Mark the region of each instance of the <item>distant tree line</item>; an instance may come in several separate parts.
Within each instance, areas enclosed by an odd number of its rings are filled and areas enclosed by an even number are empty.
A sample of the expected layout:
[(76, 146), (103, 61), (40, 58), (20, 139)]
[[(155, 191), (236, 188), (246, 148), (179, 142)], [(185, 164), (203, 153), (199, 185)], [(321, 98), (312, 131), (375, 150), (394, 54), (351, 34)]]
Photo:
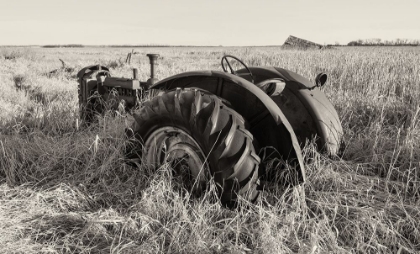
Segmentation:
[(123, 44), (121, 45), (101, 45), (101, 47), (116, 47), (121, 48), (130, 47), (128, 48), (137, 47), (171, 47), (170, 45), (160, 44), (145, 44), (133, 45)]
[(146, 44), (132, 45), (128, 45), (122, 44), (124, 45), (98, 45), (101, 47), (113, 47), (124, 48), (128, 47), (128, 48), (149, 47), (214, 47), (216, 46), (212, 46), (188, 45), (177, 45), (159, 44)]
[[(154, 47), (218, 47), (216, 46), (210, 46), (190, 45), (178, 45), (158, 44), (147, 44), (131, 45), (127, 44), (117, 45), (92, 45), (72, 44), (65, 44), (63, 45), (45, 45), (41, 47), (46, 48), (79, 48), (88, 47), (86, 48), (93, 47), (106, 47), (127, 48)], [(219, 45), (220, 48), (223, 45)]]
[(374, 39), (369, 39), (352, 41), (347, 44), (347, 46), (420, 46), (420, 40), (399, 39), (391, 40), (382, 40), (378, 38), (372, 38)]
[(41, 46), (44, 48), (81, 48), (85, 46), (81, 44), (66, 44), (64, 45), (47, 45)]

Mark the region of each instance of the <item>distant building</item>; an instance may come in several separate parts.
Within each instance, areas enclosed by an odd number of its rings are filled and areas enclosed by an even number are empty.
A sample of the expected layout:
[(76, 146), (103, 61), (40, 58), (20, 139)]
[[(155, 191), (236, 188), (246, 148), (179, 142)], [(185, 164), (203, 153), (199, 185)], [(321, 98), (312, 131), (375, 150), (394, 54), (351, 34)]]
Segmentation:
[(326, 47), (324, 46), (319, 44), (303, 39), (290, 35), (286, 40), (283, 45), (282, 47), (285, 48), (290, 48), (309, 49), (322, 49)]

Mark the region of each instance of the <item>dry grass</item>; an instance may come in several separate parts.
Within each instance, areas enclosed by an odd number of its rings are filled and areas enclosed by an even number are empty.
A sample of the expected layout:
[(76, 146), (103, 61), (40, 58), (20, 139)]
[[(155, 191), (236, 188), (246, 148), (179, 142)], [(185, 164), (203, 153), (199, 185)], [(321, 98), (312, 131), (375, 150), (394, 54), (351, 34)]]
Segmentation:
[[(141, 53), (132, 58), (131, 65), (120, 63), (127, 53), (127, 49), (82, 48), (78, 49), (4, 49), (0, 62), (0, 253), (11, 253), (207, 253), (418, 253), (420, 249), (420, 128), (420, 48), (390, 48), (344, 48), (328, 51), (300, 51), (275, 48), (158, 48), (135, 49)], [(162, 78), (188, 70), (220, 69), (219, 60), (224, 53), (237, 55), (250, 65), (271, 65), (288, 68), (313, 79), (319, 71), (329, 73), (329, 81), (324, 89), (341, 117), (347, 145), (343, 159), (330, 159), (317, 154), (310, 145), (304, 150), (305, 154), (315, 154), (315, 158), (307, 164), (307, 181), (303, 186), (285, 191), (275, 184), (267, 186), (259, 202), (255, 205), (243, 204), (236, 210), (226, 210), (214, 201), (214, 190), (199, 199), (190, 199), (187, 193), (174, 191), (177, 182), (171, 181), (165, 166), (154, 172), (126, 166), (123, 154), (125, 144), (123, 132), (128, 121), (126, 117), (105, 115), (98, 124), (86, 129), (77, 129), (77, 83), (74, 77), (78, 69), (86, 65), (101, 63), (111, 66), (113, 76), (131, 76), (131, 67), (140, 68), (140, 78), (145, 81), (149, 73), (148, 59), (144, 55), (153, 51), (163, 56), (157, 71), (158, 77)], [(45, 74), (60, 67), (59, 57), (74, 71)]]

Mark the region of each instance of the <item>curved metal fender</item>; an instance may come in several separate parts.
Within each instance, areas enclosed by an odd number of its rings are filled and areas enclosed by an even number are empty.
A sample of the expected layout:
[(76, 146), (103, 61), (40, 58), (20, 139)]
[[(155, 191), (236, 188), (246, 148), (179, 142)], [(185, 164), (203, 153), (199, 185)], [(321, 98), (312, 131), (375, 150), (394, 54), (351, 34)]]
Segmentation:
[(149, 88), (152, 89), (174, 89), (178, 87), (182, 88), (193, 87), (205, 90), (218, 96), (228, 101), (234, 110), (243, 116), (249, 124), (249, 130), (253, 134), (257, 147), (274, 147), (280, 154), (282, 158), (295, 166), (297, 174), (290, 176), (295, 179), (289, 179), (288, 183), (293, 184), (305, 182), (305, 173), (301, 149), (292, 127), (280, 108), (266, 93), (247, 80), (232, 74), (216, 71), (196, 71), (183, 73), (161, 80)]
[(312, 88), (315, 85), (307, 79), (298, 74), (291, 71), (275, 67), (249, 67), (254, 76), (255, 84), (267, 79), (278, 78), (285, 80), (286, 85), (284, 90), (280, 95), (271, 97), (278, 105), (286, 116), (291, 124), (301, 144), (304, 145), (307, 139), (311, 140), (316, 137), (318, 138), (316, 142), (319, 150), (327, 152), (330, 155), (336, 155), (339, 153), (343, 131), (337, 112), (325, 95), (318, 87)]

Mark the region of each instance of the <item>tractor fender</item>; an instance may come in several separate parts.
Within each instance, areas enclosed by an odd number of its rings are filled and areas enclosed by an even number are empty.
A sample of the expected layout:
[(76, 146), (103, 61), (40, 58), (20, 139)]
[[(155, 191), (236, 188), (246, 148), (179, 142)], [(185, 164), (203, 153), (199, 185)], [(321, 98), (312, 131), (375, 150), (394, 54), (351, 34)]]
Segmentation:
[(305, 173), (301, 149), (299, 143), (291, 125), (279, 107), (264, 91), (245, 79), (231, 74), (219, 71), (196, 71), (192, 72), (187, 72), (172, 76), (156, 83), (149, 89), (158, 89), (171, 90), (177, 88), (187, 88), (192, 87), (202, 89), (216, 95), (229, 102), (231, 107), (245, 118), (249, 124), (248, 129), (253, 135), (258, 148), (266, 147), (275, 148), (280, 155), (282, 159), (290, 163), (295, 169), (291, 176), (288, 174), (287, 183), (293, 185), (301, 183), (305, 181)]
[[(319, 150), (325, 152), (330, 155), (337, 155), (340, 153), (343, 131), (338, 115), (334, 107), (322, 91), (307, 79), (296, 73), (285, 69), (274, 67), (249, 67), (254, 77), (256, 84), (268, 79), (279, 78), (284, 80), (286, 84), (285, 88), (281, 94), (271, 97), (282, 110), (291, 124), (296, 134), (301, 145), (304, 146), (306, 141), (316, 138), (316, 143)], [(247, 72), (243, 69), (237, 72)]]

